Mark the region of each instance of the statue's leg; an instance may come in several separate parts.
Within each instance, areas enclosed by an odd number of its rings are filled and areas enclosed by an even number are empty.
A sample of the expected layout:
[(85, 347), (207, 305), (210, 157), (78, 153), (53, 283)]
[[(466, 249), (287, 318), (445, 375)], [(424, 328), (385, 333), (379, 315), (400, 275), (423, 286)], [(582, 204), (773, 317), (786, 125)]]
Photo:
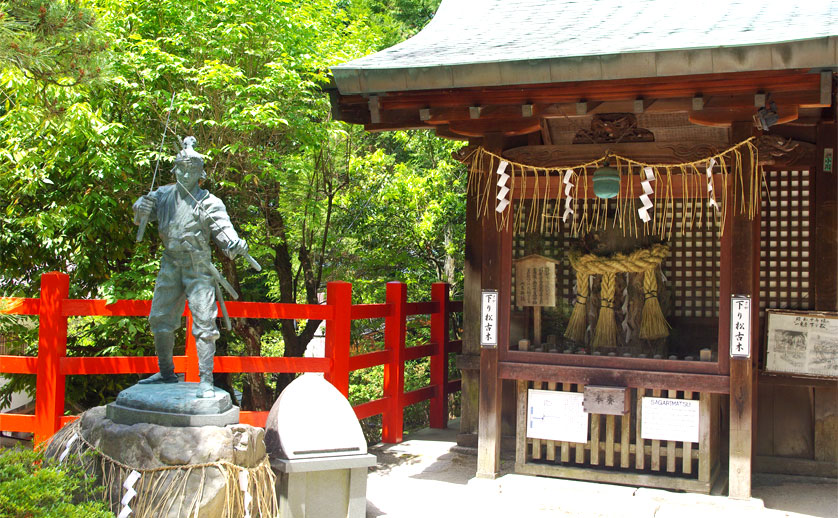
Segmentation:
[(213, 362), (215, 351), (215, 343), (219, 335), (216, 321), (218, 309), (216, 305), (215, 290), (215, 281), (207, 272), (200, 271), (189, 274), (186, 284), (186, 288), (189, 305), (193, 318), (192, 332), (195, 338), (198, 357), (200, 382), (197, 397), (214, 397), (213, 372)]
[(186, 296), (180, 280), (179, 268), (174, 264), (169, 262), (164, 255), (156, 282), (149, 319), (150, 326), (154, 336), (155, 348), (158, 359), (159, 372), (139, 382), (143, 384), (158, 383), (176, 383), (178, 379), (174, 372), (173, 358), (174, 332), (180, 325), (180, 320), (184, 308)]
[(178, 383), (178, 378), (174, 372), (173, 356), (174, 332), (165, 332), (159, 331), (154, 334), (155, 348), (158, 360), (159, 372), (145, 379), (139, 381), (140, 384), (167, 383)]

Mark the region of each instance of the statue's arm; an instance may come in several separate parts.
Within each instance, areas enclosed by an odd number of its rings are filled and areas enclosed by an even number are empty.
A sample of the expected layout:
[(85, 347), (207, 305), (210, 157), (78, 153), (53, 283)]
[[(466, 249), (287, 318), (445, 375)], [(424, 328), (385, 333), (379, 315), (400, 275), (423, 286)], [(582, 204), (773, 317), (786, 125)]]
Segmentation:
[(235, 229), (223, 203), (217, 198), (213, 196), (206, 200), (205, 205), (209, 217), (209, 223), (213, 239), (222, 251), (231, 257), (247, 252), (248, 247), (245, 241), (241, 239)]
[(134, 213), (134, 217), (133, 221), (135, 225), (140, 225), (143, 219), (147, 219), (147, 221), (156, 221), (157, 217), (156, 212), (156, 208), (159, 196), (159, 189), (151, 192), (138, 198), (132, 207)]

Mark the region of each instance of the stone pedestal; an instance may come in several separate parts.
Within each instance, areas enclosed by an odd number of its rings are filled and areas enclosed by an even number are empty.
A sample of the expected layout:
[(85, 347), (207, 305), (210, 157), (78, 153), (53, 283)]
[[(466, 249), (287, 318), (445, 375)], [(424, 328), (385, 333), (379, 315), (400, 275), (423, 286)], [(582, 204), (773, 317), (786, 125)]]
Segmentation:
[(214, 398), (197, 398), (198, 383), (179, 382), (171, 384), (153, 384), (145, 385), (137, 384), (120, 392), (115, 402), (107, 404), (107, 417), (116, 423), (129, 425), (143, 423), (172, 427), (223, 426), (239, 423), (239, 408), (233, 405), (229, 393), (216, 388)]
[(285, 459), (271, 459), (271, 466), (276, 476), (276, 490), (279, 503), (280, 515), (284, 518), (363, 518), (366, 514), (366, 488), (368, 468), (376, 464), (376, 456), (369, 454), (357, 455), (289, 460)]
[[(106, 416), (105, 406), (89, 409), (81, 417), (80, 424), (72, 423), (68, 426), (78, 425), (76, 432), (93, 448), (84, 447), (81, 452), (93, 450), (123, 465), (143, 472), (135, 487), (139, 492), (130, 505), (140, 515), (146, 516), (148, 508), (167, 509), (154, 516), (162, 518), (185, 518), (196, 512), (202, 518), (222, 518), (228, 505), (227, 494), (240, 492), (239, 481), (231, 479), (222, 470), (208, 464), (229, 464), (253, 470), (267, 459), (263, 428), (239, 424), (225, 426), (171, 427), (145, 423), (129, 425), (115, 423)], [(127, 474), (125, 470), (114, 472), (107, 467), (109, 474), (118, 473), (115, 478), (111, 477), (108, 489), (113, 512), (118, 513), (121, 508), (120, 501), (126, 492), (121, 483)], [(51, 443), (46, 452), (49, 457), (59, 457), (67, 441), (66, 437), (62, 444)], [(102, 481), (103, 473), (98, 460), (86, 465), (91, 475)], [(163, 468), (198, 466), (208, 467), (179, 470), (159, 470)], [(199, 494), (200, 500), (190, 514), (189, 507)], [(149, 493), (151, 486), (157, 486), (153, 492)], [(151, 482), (152, 477), (157, 477), (157, 482)], [(80, 441), (73, 441), (77, 448)], [(258, 490), (251, 488), (252, 495)]]

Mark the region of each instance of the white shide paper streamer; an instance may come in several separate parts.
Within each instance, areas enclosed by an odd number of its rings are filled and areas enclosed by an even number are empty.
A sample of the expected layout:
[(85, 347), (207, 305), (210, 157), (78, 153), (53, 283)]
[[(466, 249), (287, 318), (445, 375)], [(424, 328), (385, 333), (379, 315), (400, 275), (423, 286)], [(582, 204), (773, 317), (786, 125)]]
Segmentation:
[(499, 178), (497, 184), (498, 188), (496, 212), (501, 213), (506, 209), (510, 202), (507, 197), (510, 190), (506, 185), (510, 177), (505, 171), (508, 165), (508, 161), (501, 161), (496, 172)]
[(252, 497), (248, 489), (248, 472), (245, 470), (240, 470), (238, 478), (239, 486), (244, 495), (244, 518), (251, 518), (250, 507), (251, 507)]
[(652, 219), (648, 212), (653, 206), (650, 195), (654, 193), (654, 190), (651, 185), (651, 182), (655, 180), (654, 172), (651, 167), (644, 167), (645, 178), (640, 182), (643, 189), (643, 194), (641, 194), (639, 198), (642, 204), (642, 207), (638, 208), (638, 215), (644, 223), (648, 223)]
[(565, 188), (565, 198), (566, 196), (564, 214), (563, 212), (562, 220), (566, 223), (569, 215), (574, 214), (572, 206), (573, 198), (571, 193), (574, 186), (572, 180), (574, 173), (573, 169), (567, 169), (564, 176), (563, 181)]
[(708, 163), (706, 170), (707, 180), (707, 189), (709, 201), (709, 205), (715, 208), (717, 212), (719, 209), (718, 205), (715, 199), (713, 178), (712, 174), (713, 168), (716, 162), (714, 158), (711, 158)]
[(63, 462), (69, 454), (72, 446), (79, 437), (79, 436), (76, 432), (67, 443), (65, 449), (60, 455), (58, 459), (59, 463), (64, 463)]
[(123, 484), (123, 487), (126, 491), (121, 501), (123, 506), (117, 518), (126, 518), (133, 512), (128, 503), (135, 497), (137, 493), (134, 489), (134, 485), (141, 477), (141, 473), (135, 470), (133, 470), (128, 476)]

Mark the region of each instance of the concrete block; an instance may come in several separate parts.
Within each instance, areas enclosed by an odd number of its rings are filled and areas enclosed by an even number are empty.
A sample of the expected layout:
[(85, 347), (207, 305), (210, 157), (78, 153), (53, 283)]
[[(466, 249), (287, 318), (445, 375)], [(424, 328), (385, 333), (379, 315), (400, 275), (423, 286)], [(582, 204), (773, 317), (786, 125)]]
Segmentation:
[(713, 72), (713, 59), (712, 50), (708, 49), (695, 49), (691, 50), (661, 51), (656, 53), (656, 75), (660, 77), (695, 74), (704, 74)]
[(473, 65), (456, 65), (452, 67), (452, 78), (455, 87), (490, 86), (502, 84), (502, 80), (501, 71), (499, 63), (480, 63)]
[(838, 63), (838, 36), (828, 37), (777, 44), (771, 46), (772, 61), (774, 69), (817, 67), (835, 67)]
[(582, 81), (597, 80), (602, 80), (602, 68), (600, 60), (596, 55), (591, 57), (575, 57), (556, 59), (550, 61), (550, 76), (552, 82)]
[(549, 60), (520, 60), (522, 61), (505, 62), (499, 63), (499, 67), (501, 80), (504, 84), (521, 84), (522, 80), (526, 79), (525, 83), (530, 84), (551, 83), (551, 78)]
[(600, 59), (602, 70), (602, 80), (645, 77), (653, 77), (657, 73), (656, 68), (656, 57), (654, 53), (646, 52), (639, 52), (637, 53), (631, 53), (617, 54), (601, 56)]
[(425, 89), (448, 88), (454, 87), (453, 74), (450, 66), (440, 66), (438, 67), (413, 67), (403, 69), (407, 82), (413, 90)]
[(360, 69), (359, 72), (359, 80), (362, 91), (367, 92), (384, 92), (392, 90), (404, 90), (407, 86), (407, 82), (405, 75), (401, 69), (373, 70)]
[(773, 69), (772, 52), (772, 47), (768, 45), (761, 46), (718, 48), (712, 49), (713, 63), (713, 73), (721, 73), (764, 70), (769, 70)]

